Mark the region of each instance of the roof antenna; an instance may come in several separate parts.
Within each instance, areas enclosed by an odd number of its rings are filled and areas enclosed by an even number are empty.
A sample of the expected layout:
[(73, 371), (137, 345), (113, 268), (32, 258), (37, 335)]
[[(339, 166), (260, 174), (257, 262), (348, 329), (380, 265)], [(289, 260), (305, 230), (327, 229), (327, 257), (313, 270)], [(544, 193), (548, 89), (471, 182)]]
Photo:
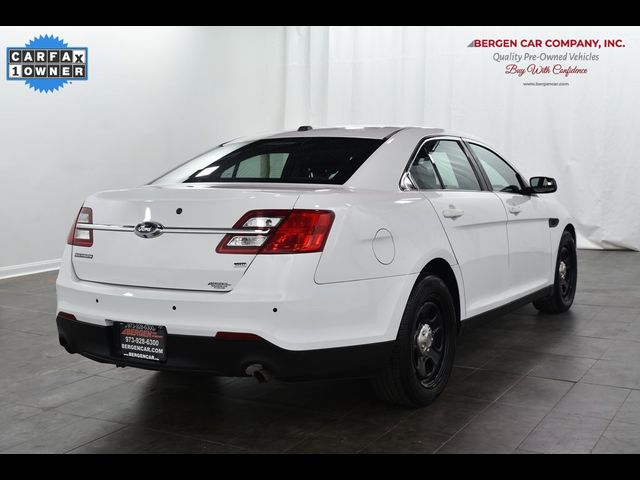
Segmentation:
[(309, 131), (313, 129), (313, 127), (308, 125), (303, 125), (305, 126), (300, 126), (297, 131), (300, 132), (302, 132)]

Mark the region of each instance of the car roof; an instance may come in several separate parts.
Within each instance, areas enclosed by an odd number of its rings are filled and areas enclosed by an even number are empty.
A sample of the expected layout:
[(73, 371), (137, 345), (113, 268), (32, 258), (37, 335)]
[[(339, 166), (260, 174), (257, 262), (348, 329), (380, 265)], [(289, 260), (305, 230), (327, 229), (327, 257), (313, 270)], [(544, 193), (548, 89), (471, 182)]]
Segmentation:
[(446, 137), (461, 138), (484, 144), (481, 140), (476, 140), (474, 136), (467, 135), (453, 130), (418, 126), (352, 126), (321, 128), (303, 126), (297, 130), (263, 134), (250, 137), (241, 137), (221, 144), (248, 144), (256, 141), (274, 139), (309, 138), (356, 138), (375, 139), (383, 141), (383, 145), (374, 152), (367, 160), (354, 174), (344, 186), (348, 187), (389, 190), (397, 191), (400, 175), (415, 151), (420, 142), (433, 137)]
[(430, 135), (443, 135), (445, 130), (432, 128), (416, 127), (388, 126), (346, 126), (342, 127), (315, 128), (305, 127), (301, 127), (301, 130), (287, 131), (263, 137), (272, 139), (283, 138), (316, 137), (360, 138), (379, 139), (381, 140), (386, 139), (403, 130), (411, 129), (422, 130), (425, 136)]

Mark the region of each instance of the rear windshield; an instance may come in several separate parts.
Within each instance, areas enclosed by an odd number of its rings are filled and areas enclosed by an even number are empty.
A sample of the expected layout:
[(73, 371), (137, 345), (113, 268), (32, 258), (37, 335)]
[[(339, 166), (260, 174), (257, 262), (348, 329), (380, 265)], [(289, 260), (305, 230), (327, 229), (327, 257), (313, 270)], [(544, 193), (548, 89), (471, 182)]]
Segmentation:
[(376, 139), (346, 138), (291, 138), (293, 139), (261, 140), (246, 144), (222, 146), (194, 159), (153, 182), (155, 184), (210, 182), (261, 182), (284, 183), (344, 184), (384, 141)]

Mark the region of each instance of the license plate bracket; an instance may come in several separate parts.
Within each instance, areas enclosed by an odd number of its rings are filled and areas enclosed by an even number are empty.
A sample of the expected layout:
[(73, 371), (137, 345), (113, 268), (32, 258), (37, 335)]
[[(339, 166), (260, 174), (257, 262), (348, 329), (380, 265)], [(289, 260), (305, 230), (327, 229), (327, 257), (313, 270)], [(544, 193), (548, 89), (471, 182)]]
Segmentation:
[(129, 359), (140, 360), (145, 360), (155, 362), (165, 362), (167, 357), (167, 334), (166, 327), (161, 326), (133, 323), (116, 323), (117, 341), (119, 349), (122, 356)]

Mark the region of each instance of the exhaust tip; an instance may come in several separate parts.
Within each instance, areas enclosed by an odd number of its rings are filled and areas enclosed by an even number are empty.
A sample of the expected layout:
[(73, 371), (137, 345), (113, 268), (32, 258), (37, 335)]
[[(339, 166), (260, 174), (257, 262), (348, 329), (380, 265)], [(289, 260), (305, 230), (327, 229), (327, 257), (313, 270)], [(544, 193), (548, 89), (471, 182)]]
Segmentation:
[(247, 375), (253, 377), (260, 383), (265, 383), (272, 379), (273, 375), (260, 364), (251, 364), (245, 371)]

